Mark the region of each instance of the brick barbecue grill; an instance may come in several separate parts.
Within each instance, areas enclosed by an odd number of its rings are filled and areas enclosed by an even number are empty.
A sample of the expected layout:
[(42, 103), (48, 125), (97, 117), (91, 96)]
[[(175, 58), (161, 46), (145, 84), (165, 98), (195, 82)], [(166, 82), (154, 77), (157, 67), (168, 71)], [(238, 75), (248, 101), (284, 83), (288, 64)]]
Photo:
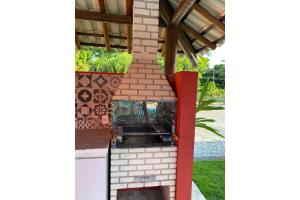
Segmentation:
[(129, 68), (128, 73), (123, 77), (119, 86), (113, 98), (112, 109), (112, 129), (116, 138), (112, 140), (110, 168), (110, 200), (116, 200), (129, 199), (133, 200), (138, 199), (175, 200), (177, 148), (171, 136), (175, 133), (175, 123), (176, 97), (164, 74), (156, 60), (157, 55), (158, 37), (159, 0), (133, 0), (133, 44), (132, 49), (133, 57), (133, 61)]

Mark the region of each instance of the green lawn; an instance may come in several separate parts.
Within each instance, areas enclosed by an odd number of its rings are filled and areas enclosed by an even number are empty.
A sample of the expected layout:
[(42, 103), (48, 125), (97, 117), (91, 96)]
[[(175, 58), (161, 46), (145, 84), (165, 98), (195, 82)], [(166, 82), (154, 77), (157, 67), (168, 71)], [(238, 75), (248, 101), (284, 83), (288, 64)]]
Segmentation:
[(211, 161), (194, 161), (193, 174), (193, 180), (200, 190), (206, 199), (207, 200), (224, 200), (225, 198), (225, 161), (223, 160), (213, 160)]

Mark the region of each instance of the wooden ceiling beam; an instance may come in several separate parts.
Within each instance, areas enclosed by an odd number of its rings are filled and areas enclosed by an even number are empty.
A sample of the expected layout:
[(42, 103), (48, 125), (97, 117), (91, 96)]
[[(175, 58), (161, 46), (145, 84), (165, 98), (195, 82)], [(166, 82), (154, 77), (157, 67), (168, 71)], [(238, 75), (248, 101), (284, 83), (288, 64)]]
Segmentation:
[[(133, 20), (132, 16), (121, 15), (113, 14), (100, 14), (96, 12), (87, 11), (79, 10), (75, 10), (75, 18), (77, 19), (90, 20), (103, 22), (108, 23), (114, 23), (119, 24), (132, 25), (133, 23), (132, 18)], [(165, 22), (162, 18), (159, 18), (159, 27), (165, 27), (167, 26)]]
[(181, 21), (186, 15), (190, 9), (191, 8), (192, 8), (196, 1), (197, 0), (181, 0), (180, 4), (178, 6), (172, 16), (171, 23), (173, 25), (178, 25)]
[(193, 7), (195, 11), (196, 11), (202, 16), (212, 23), (217, 27), (223, 31), (224, 33), (225, 31), (225, 24), (220, 21), (215, 17), (208, 12), (208, 11), (198, 4), (194, 4)]
[[(181, 48), (185, 53), (188, 57), (193, 66), (197, 66), (197, 60), (194, 48), (193, 47), (189, 41), (186, 35), (180, 27), (171, 27), (174, 26), (171, 22), (172, 18), (174, 12), (171, 6), (167, 0), (161, 0), (160, 3), (160, 14), (167, 25), (167, 30), (169, 26), (170, 27), (166, 34), (165, 48), (164, 52), (165, 56), (165, 63), (170, 63), (170, 65), (169, 66), (165, 65), (165, 66), (170, 68), (171, 69), (167, 71), (169, 71), (173, 70), (175, 72), (176, 63), (174, 61), (174, 56), (176, 59), (177, 46), (178, 42), (180, 44)], [(178, 32), (177, 41), (174, 41), (175, 35), (172, 31), (172, 30)], [(174, 34), (174, 37), (168, 35), (171, 35)], [(177, 45), (173, 45), (174, 42)], [(173, 40), (170, 39), (173, 38)]]
[(171, 7), (169, 3), (168, 4), (168, 0), (161, 0), (160, 3), (159, 9), (160, 15), (164, 21), (166, 25), (167, 26), (171, 25), (171, 21), (173, 12)]
[(181, 25), (180, 25), (182, 29), (186, 32), (191, 34), (197, 38), (200, 42), (212, 49), (215, 49), (216, 47), (216, 45), (212, 42), (208, 40), (208, 39), (201, 35), (199, 33), (188, 26), (182, 23)]
[[(220, 37), (219, 39), (217, 39), (214, 41), (213, 42), (215, 45), (219, 42), (225, 39), (225, 36)], [(196, 53), (198, 53), (202, 51), (204, 51), (202, 50), (209, 48), (206, 46), (204, 46), (202, 47), (197, 50), (196, 49)]]
[[(80, 45), (84, 46), (88, 46), (101, 47), (105, 47), (105, 44), (91, 43), (84, 42), (80, 42)], [(115, 45), (111, 45), (111, 48), (122, 49), (127, 49), (127, 46)]]
[(180, 31), (179, 34), (179, 44), (181, 48), (188, 57), (191, 63), (194, 67), (198, 65), (196, 52), (195, 51), (192, 45), (189, 41), (188, 36), (182, 31)]
[[(96, 37), (104, 37), (104, 34), (93, 33), (81, 32), (76, 32), (77, 35), (89, 36)], [(125, 36), (119, 36), (113, 35), (109, 35), (109, 38), (118, 39), (127, 40), (127, 37)], [(158, 39), (158, 43), (165, 43), (165, 40), (163, 39)]]
[[(78, 36), (79, 35), (89, 36), (98, 37), (104, 37), (104, 34), (92, 33), (80, 32), (76, 32)], [(128, 38), (124, 36), (109, 35), (109, 38), (119, 39), (123, 39), (125, 40)]]
[[(106, 23), (102, 22), (101, 25), (103, 31), (104, 37), (104, 42), (107, 50), (109, 51), (110, 49), (110, 44), (109, 37), (108, 28)], [(98, 0), (100, 10), (100, 14), (105, 14), (105, 4), (104, 0)]]
[(219, 20), (222, 22), (226, 21), (225, 20), (225, 16), (226, 15), (222, 16)]
[(76, 32), (75, 30), (75, 42), (78, 49), (82, 49), (81, 48), (79, 37)]
[[(132, 51), (132, 25), (126, 25), (127, 39), (127, 45), (128, 53), (131, 53)], [(133, 14), (133, 0), (126, 0), (126, 15), (128, 16), (132, 16)]]
[[(180, 54), (184, 54), (184, 51), (180, 50), (177, 50), (177, 53)], [(163, 49), (158, 49), (158, 52), (162, 53), (163, 51)]]
[(176, 70), (176, 57), (177, 53), (178, 35), (178, 28), (174, 25), (171, 24), (172, 17), (173, 13), (173, 11), (168, 1), (169, 0), (161, 0), (159, 8), (160, 14), (165, 22), (166, 26), (167, 25), (165, 33), (166, 33), (165, 42), (164, 47), (163, 45), (162, 53), (164, 57), (165, 67), (165, 74), (168, 75), (174, 73)]
[(101, 22), (108, 23), (127, 24), (132, 24), (133, 17), (131, 16), (121, 15), (115, 14), (111, 14), (95, 12), (88, 11), (82, 10), (77, 10), (76, 8), (75, 13), (75, 18), (79, 19), (88, 20), (100, 21)]

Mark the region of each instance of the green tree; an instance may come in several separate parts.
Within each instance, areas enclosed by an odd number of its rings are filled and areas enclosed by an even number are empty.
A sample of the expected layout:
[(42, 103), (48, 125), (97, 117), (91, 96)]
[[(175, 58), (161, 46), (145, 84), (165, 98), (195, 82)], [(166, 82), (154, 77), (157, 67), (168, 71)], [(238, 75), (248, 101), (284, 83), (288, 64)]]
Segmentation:
[(93, 55), (93, 52), (88, 49), (84, 49), (80, 50), (76, 49), (75, 52), (75, 71), (89, 71), (89, 67), (91, 59)]
[(219, 64), (214, 66), (215, 72), (215, 77), (216, 81), (215, 82), (217, 86), (218, 87), (224, 89), (225, 87), (225, 64)]
[(201, 84), (203, 84), (208, 80), (213, 80), (216, 84), (217, 87), (224, 89), (225, 87), (225, 64), (217, 64), (219, 65), (215, 65), (213, 69), (209, 68), (203, 74), (203, 78), (201, 80)]
[(75, 56), (75, 70), (78, 71), (83, 71), (104, 72), (123, 73), (127, 71), (128, 67), (132, 61), (132, 56), (126, 52), (114, 49), (107, 51), (106, 49), (100, 48), (96, 48), (86, 47), (88, 48), (83, 48), (80, 50), (76, 49)]

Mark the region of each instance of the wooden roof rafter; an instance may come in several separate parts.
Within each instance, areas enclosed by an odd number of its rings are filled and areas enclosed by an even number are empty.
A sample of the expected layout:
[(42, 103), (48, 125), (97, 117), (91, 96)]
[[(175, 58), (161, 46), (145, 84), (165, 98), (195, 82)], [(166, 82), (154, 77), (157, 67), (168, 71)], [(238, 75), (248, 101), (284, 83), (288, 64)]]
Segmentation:
[[(127, 41), (127, 45), (128, 53), (131, 53), (132, 51), (132, 25), (126, 25)], [(133, 0), (126, 0), (126, 10), (125, 12), (127, 16), (132, 16), (133, 14)]]
[[(87, 36), (96, 37), (104, 37), (104, 34), (95, 33), (81, 32), (77, 31), (76, 34), (79, 35)], [(109, 38), (124, 40), (127, 40), (127, 36), (121, 36), (113, 35), (109, 35)], [(165, 40), (161, 39), (160, 40), (159, 38), (158, 43), (165, 43)]]
[(225, 31), (225, 24), (220, 21), (216, 17), (211, 14), (205, 9), (200, 5), (198, 4), (194, 4), (193, 7), (193, 9), (197, 12), (202, 16), (212, 23), (217, 27), (223, 31), (224, 33)]
[[(109, 39), (108, 28), (106, 23), (102, 22), (101, 25), (103, 32), (104, 36), (104, 40), (105, 46), (108, 51), (110, 50), (110, 43)], [(104, 0), (98, 0), (100, 10), (100, 14), (105, 14), (105, 4)]]
[[(89, 36), (96, 37), (104, 37), (104, 34), (94, 33), (80, 32), (76, 32), (78, 36), (79, 35)], [(120, 39), (127, 40), (127, 37), (123, 36), (111, 35), (109, 35), (109, 38)]]
[(196, 2), (196, 0), (182, 0), (176, 9), (172, 16), (171, 23), (173, 25), (178, 25), (186, 15), (188, 12)]
[(106, 23), (111, 23), (124, 24), (128, 24), (132, 25), (132, 21), (133, 17), (124, 15), (114, 14), (102, 13), (76, 9), (75, 12), (75, 18), (80, 19), (87, 20), (91, 20), (98, 21)]
[(80, 41), (79, 37), (76, 32), (75, 30), (75, 43), (78, 49), (81, 49)]
[[(218, 45), (216, 44), (225, 39), (225, 37), (226, 36), (223, 36), (219, 38), (212, 42), (216, 45)], [(196, 53), (199, 53), (204, 50), (208, 48), (207, 46), (204, 46), (196, 50)]]
[[(105, 47), (105, 44), (91, 43), (84, 42), (80, 42), (80, 45), (84, 46), (88, 46), (101, 47)], [(116, 45), (111, 45), (111, 48), (122, 49), (127, 49), (127, 47), (126, 46)]]
[(199, 33), (188, 26), (182, 23), (181, 25), (180, 25), (183, 30), (185, 30), (185, 32), (186, 32), (193, 35), (195, 37), (202, 43), (209, 47), (210, 48), (214, 50), (216, 47), (216, 45), (200, 34)]
[[(198, 40), (197, 44), (200, 44), (201, 49), (197, 46), (200, 50), (204, 48), (204, 46), (213, 49), (216, 45), (215, 41), (210, 41), (212, 40), (207, 38), (220, 38), (226, 34), (222, 35), (222, 29), (215, 24), (221, 24), (221, 26), (225, 27), (225, 14), (224, 10), (220, 10), (220, 6), (225, 6), (222, 2), (215, 3), (207, 2), (207, 1), (200, 3), (201, 0), (181, 0), (178, 5), (174, 0), (160, 0), (160, 11), (163, 3), (167, 3), (169, 5), (171, 13), (167, 11), (167, 16), (163, 16), (162, 12), (160, 12), (159, 27), (168, 27), (172, 22), (179, 25), (175, 30), (185, 33), (179, 37), (182, 38), (186, 38), (185, 42), (189, 42), (191, 45), (185, 45), (184, 48), (190, 47), (194, 50), (195, 54), (199, 52), (193, 49), (197, 47), (192, 45), (196, 40)], [(122, 0), (126, 3), (119, 4), (116, 6), (120, 6), (124, 9), (123, 13), (114, 11), (115, 14), (105, 13), (105, 6), (112, 6), (111, 1), (100, 0), (94, 1), (99, 3), (100, 12), (96, 12), (97, 8), (96, 4), (86, 6), (83, 2), (87, 0), (76, 0), (78, 3), (75, 10), (75, 15), (76, 19), (83, 19), (76, 22), (77, 30), (75, 37), (80, 38), (81, 42), (89, 42), (88, 38), (84, 37), (79, 37), (82, 35), (94, 37), (100, 37), (104, 38), (101, 43), (106, 44), (105, 48), (108, 46), (106, 41), (111, 41), (112, 38), (121, 39), (116, 41), (116, 46), (124, 46), (122, 40), (126, 40), (128, 50), (131, 51), (132, 30), (127, 32), (127, 27), (132, 28), (132, 24), (133, 20), (132, 11), (133, 0)], [(91, 31), (89, 34), (89, 29), (85, 29), (92, 25), (93, 28), (93, 23), (88, 21), (96, 21), (108, 24), (110, 22), (112, 29), (107, 30), (107, 34)], [(195, 23), (199, 15), (191, 15), (191, 13), (199, 12), (198, 6), (203, 8), (207, 12), (209, 17), (206, 17), (202, 14), (200, 14), (204, 20), (200, 20), (199, 23)], [(114, 24), (121, 24), (125, 25), (125, 35), (121, 33), (116, 34), (111, 31), (118, 27)], [(168, 46), (167, 42), (168, 36), (159, 39), (157, 43), (162, 43)], [(198, 39), (200, 38), (201, 38), (210, 43), (209, 45)], [(180, 48), (174, 46), (174, 51), (178, 52)], [(197, 27), (206, 27), (200, 31), (199, 31)], [(177, 45), (181, 46), (181, 52), (183, 47), (177, 40)], [(215, 27), (221, 31), (213, 31)], [(160, 45), (160, 49), (164, 49), (164, 45)], [(178, 6), (176, 8), (172, 7), (174, 4)], [(213, 18), (219, 22), (214, 23)], [(76, 46), (80, 45), (80, 40), (76, 45)], [(220, 13), (216, 15), (210, 13)], [(106, 5), (101, 6), (105, 2)], [(214, 16), (221, 16), (218, 18)], [(212, 19), (208, 20), (210, 16)], [(199, 37), (195, 37), (196, 34)], [(191, 58), (193, 57), (189, 56), (187, 57)]]

